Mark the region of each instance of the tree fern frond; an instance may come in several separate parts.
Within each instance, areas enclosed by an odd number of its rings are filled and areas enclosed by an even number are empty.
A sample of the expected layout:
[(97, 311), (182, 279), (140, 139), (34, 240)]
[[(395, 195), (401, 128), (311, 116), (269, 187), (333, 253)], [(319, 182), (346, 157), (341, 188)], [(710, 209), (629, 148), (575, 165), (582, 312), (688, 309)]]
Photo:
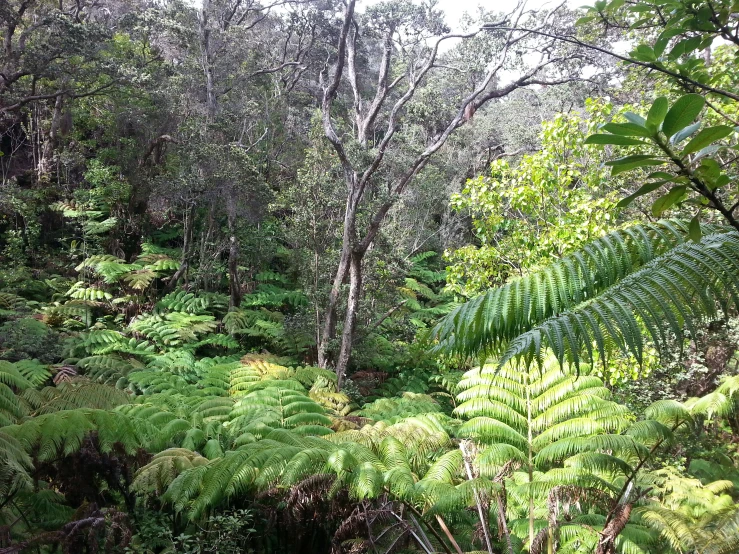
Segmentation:
[[(643, 345), (641, 338), (643, 321), (652, 341), (661, 353), (664, 348), (664, 334), (656, 330), (667, 326), (678, 338), (683, 337), (683, 326), (687, 326), (695, 336), (695, 322), (717, 315), (715, 303), (726, 305), (733, 297), (731, 289), (739, 286), (739, 271), (729, 256), (739, 256), (739, 235), (733, 232), (705, 236), (700, 244), (690, 243), (679, 245), (613, 285), (598, 296), (575, 307), (571, 311), (556, 315), (514, 338), (508, 345), (500, 359), (500, 364), (519, 357), (529, 360), (540, 357), (543, 346), (551, 348), (560, 361), (569, 360), (578, 363), (572, 352), (585, 350), (587, 345), (602, 339), (604, 331), (621, 351), (634, 355), (640, 362)], [(714, 268), (714, 272), (692, 272), (686, 276), (681, 267), (708, 252), (721, 250), (721, 265)], [(643, 310), (641, 299), (647, 292), (651, 297), (653, 311)], [(723, 282), (730, 282), (730, 290), (724, 289)], [(714, 276), (720, 271), (724, 279)], [(569, 336), (566, 341), (558, 337)]]
[(516, 280), (470, 300), (453, 311), (435, 328), (434, 333), (443, 349), (464, 355), (475, 355), (481, 351), (499, 350), (508, 342), (548, 319), (595, 297), (634, 271), (688, 239), (687, 226), (676, 222), (661, 222), (624, 230), (615, 231), (586, 245), (583, 249), (553, 264), (549, 267)]

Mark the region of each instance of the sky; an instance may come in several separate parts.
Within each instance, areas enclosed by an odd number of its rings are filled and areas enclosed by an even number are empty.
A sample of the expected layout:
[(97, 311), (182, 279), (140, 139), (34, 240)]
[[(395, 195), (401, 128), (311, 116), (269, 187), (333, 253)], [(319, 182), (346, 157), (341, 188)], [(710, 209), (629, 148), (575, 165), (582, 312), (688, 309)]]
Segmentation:
[[(446, 14), (447, 23), (454, 31), (458, 30), (458, 24), (465, 12), (470, 13), (475, 13), (478, 6), (482, 5), (488, 10), (506, 13), (512, 11), (516, 6), (519, 0), (438, 0), (437, 7)], [(552, 7), (559, 5), (562, 0), (527, 0), (527, 7), (530, 9), (535, 9), (543, 6)], [(578, 7), (583, 5), (592, 4), (594, 0), (568, 0), (568, 4), (572, 7)], [(379, 2), (381, 0), (359, 0), (360, 11), (364, 6)], [(420, 0), (415, 0), (414, 3), (418, 3)]]

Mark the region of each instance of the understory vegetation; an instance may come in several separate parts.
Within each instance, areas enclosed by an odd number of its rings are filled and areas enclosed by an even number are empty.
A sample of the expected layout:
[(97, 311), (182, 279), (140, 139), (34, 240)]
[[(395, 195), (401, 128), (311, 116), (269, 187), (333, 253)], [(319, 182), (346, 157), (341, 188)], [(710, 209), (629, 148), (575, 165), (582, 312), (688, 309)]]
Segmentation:
[(739, 540), (739, 5), (727, 0), (599, 0), (591, 7), (529, 3), (446, 14), (433, 2), (330, 0), (5, 0), (0, 9), (0, 554), (396, 554), (737, 554)]

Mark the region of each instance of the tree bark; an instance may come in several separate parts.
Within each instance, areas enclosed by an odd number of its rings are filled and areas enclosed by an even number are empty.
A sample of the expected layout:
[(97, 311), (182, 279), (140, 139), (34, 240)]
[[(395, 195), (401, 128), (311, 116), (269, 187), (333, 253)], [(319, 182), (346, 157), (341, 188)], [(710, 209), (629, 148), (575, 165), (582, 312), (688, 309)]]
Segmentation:
[(356, 322), (358, 308), (362, 290), (362, 263), (365, 252), (360, 252), (352, 251), (350, 255), (349, 275), (350, 285), (346, 311), (342, 333), (341, 347), (337, 361), (335, 370), (337, 375), (337, 387), (340, 388), (343, 383), (351, 354), (354, 337)]
[(51, 172), (52, 162), (62, 115), (63, 101), (63, 95), (58, 95), (55, 100), (50, 127), (42, 146), (41, 155), (37, 168), (37, 172), (39, 179), (43, 179)]
[(353, 207), (353, 196), (349, 195), (345, 209), (344, 226), (342, 241), (342, 248), (338, 266), (333, 281), (324, 315), (323, 327), (318, 346), (318, 361), (320, 367), (327, 368), (331, 365), (330, 352), (331, 344), (335, 338), (338, 315), (337, 309), (341, 294), (341, 289), (348, 275), (352, 249), (352, 243), (354, 238), (356, 213)]
[(620, 504), (613, 512), (613, 516), (600, 534), (601, 536), (596, 549), (596, 554), (616, 554), (616, 540), (628, 522), (632, 508), (632, 504)]
[(215, 116), (217, 109), (217, 102), (214, 79), (210, 36), (211, 32), (208, 20), (209, 16), (210, 0), (203, 0), (202, 8), (198, 19), (200, 40), (201, 58), (202, 67), (205, 79), (206, 91), (206, 108), (209, 121)]
[(228, 263), (229, 283), (230, 307), (235, 308), (240, 305), (242, 298), (240, 282), (238, 273), (239, 245), (235, 230), (235, 217), (234, 210), (230, 209), (228, 214), (229, 242), (229, 254)]

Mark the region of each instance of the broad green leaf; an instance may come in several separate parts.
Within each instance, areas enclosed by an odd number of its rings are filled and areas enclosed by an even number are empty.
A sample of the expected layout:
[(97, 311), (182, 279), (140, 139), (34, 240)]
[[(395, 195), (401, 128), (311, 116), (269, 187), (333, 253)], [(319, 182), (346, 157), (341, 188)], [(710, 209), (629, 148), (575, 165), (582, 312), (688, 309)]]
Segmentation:
[(724, 174), (722, 174), (717, 178), (715, 182), (709, 184), (709, 188), (712, 190), (719, 188), (724, 186), (730, 182), (730, 179), (728, 175)]
[(652, 206), (652, 214), (657, 217), (667, 210), (680, 200), (684, 195), (687, 189), (686, 185), (681, 185), (673, 188), (666, 194), (656, 200)]
[(670, 143), (674, 145), (678, 144), (687, 138), (693, 135), (701, 126), (701, 122), (697, 122), (682, 129), (673, 135), (670, 139)]
[(659, 57), (663, 54), (666, 47), (671, 39), (680, 34), (686, 31), (681, 28), (668, 28), (660, 34), (657, 40), (655, 41), (654, 50), (655, 55)]
[(606, 162), (606, 165), (612, 167), (612, 175), (614, 176), (619, 174), (636, 168), (661, 165), (667, 162), (664, 161), (666, 160), (658, 159), (651, 155), (633, 155)]
[(632, 112), (627, 112), (623, 114), (626, 119), (630, 122), (643, 128), (646, 124), (646, 120), (641, 116)]
[(662, 181), (650, 182), (645, 184), (641, 187), (634, 193), (625, 198), (618, 202), (617, 207), (625, 207), (632, 203), (635, 199), (639, 197), (649, 193), (659, 188), (663, 185), (669, 181)]
[(675, 104), (670, 108), (665, 117), (663, 125), (663, 131), (668, 137), (673, 135), (685, 127), (691, 124), (700, 113), (705, 104), (705, 99), (698, 94), (689, 94), (683, 96), (675, 102)]
[(702, 159), (700, 166), (696, 169), (695, 173), (701, 180), (713, 182), (718, 179), (721, 174), (721, 167), (717, 161), (710, 158)]
[(725, 125), (720, 125), (718, 126), (710, 127), (702, 130), (686, 145), (681, 154), (682, 157), (702, 149), (712, 143), (728, 136), (733, 133), (733, 128)]
[(718, 145), (709, 145), (702, 149), (697, 152), (694, 157), (694, 162), (707, 156), (710, 156), (717, 152), (721, 147)]
[(634, 5), (629, 7), (628, 10), (633, 13), (643, 13), (651, 11), (652, 7), (648, 5), (644, 4), (636, 4)]
[(692, 52), (699, 48), (701, 41), (701, 37), (694, 37), (682, 40), (676, 44), (667, 56), (669, 60), (675, 60)]
[(590, 136), (585, 140), (585, 144), (602, 145), (646, 145), (647, 143), (638, 139), (625, 136), (610, 134), (595, 134)]
[(689, 224), (689, 235), (692, 240), (697, 243), (700, 242), (702, 235), (700, 224), (700, 213), (697, 213), (692, 219)]
[(628, 136), (651, 137), (651, 134), (649, 130), (633, 123), (624, 123), (620, 124), (614, 123), (608, 123), (601, 128), (610, 133), (623, 136)]
[(650, 46), (642, 44), (638, 46), (635, 50), (631, 52), (631, 57), (637, 60), (641, 61), (652, 62), (656, 60), (656, 56), (653, 50)]
[(663, 122), (669, 108), (667, 97), (659, 97), (654, 102), (649, 111), (646, 122), (648, 127), (656, 131)]
[(650, 179), (674, 180), (675, 176), (669, 173), (660, 171), (650, 173), (646, 178)]
[(624, 165), (631, 165), (631, 164), (655, 159), (655, 155), (645, 154), (635, 154), (612, 160), (605, 163), (606, 166), (618, 167)]

